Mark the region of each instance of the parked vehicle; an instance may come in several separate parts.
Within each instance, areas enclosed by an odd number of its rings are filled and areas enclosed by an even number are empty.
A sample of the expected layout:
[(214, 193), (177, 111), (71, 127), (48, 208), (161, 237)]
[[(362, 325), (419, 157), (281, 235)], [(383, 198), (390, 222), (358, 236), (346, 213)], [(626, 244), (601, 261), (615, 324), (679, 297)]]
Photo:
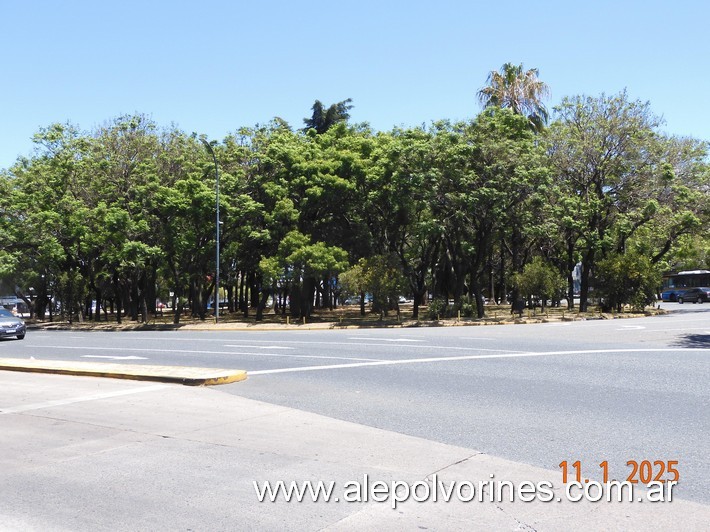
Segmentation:
[(679, 294), (677, 299), (679, 303), (689, 302), (698, 303), (702, 303), (710, 301), (710, 287), (697, 287), (685, 290), (682, 294)]
[(6, 309), (0, 309), (0, 337), (15, 337), (19, 340), (24, 339), (26, 332), (26, 327), (24, 321), (20, 318), (16, 316), (10, 311)]
[(667, 302), (677, 302), (679, 296), (689, 289), (685, 288), (669, 288), (661, 291), (661, 297), (662, 301)]

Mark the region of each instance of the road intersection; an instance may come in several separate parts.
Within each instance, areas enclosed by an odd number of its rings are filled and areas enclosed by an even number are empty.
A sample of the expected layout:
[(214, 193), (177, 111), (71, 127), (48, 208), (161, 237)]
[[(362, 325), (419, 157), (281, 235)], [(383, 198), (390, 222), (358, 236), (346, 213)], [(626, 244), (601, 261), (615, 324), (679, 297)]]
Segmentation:
[[(0, 357), (70, 360), (118, 361), (122, 363), (190, 366), (237, 367), (248, 371), (247, 381), (221, 386), (212, 390), (226, 401), (252, 401), (355, 426), (473, 451), (558, 475), (560, 462), (580, 460), (584, 475), (599, 476), (599, 462), (607, 461), (616, 477), (627, 476), (627, 461), (678, 461), (680, 474), (677, 497), (704, 505), (710, 504), (706, 485), (710, 470), (708, 455), (710, 389), (710, 306), (674, 305), (670, 315), (629, 320), (602, 320), (507, 326), (295, 331), (217, 331), (123, 332), (31, 331), (23, 342), (0, 341)], [(22, 404), (7, 404), (6, 408), (22, 408)]]

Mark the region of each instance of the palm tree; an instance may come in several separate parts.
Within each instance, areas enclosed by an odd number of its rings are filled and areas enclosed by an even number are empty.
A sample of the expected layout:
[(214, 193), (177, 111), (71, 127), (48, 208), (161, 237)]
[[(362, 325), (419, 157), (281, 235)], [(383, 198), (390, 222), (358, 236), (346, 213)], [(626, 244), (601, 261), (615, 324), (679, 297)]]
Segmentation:
[(491, 107), (510, 108), (514, 113), (526, 116), (529, 120), (532, 128), (537, 131), (541, 130), (548, 121), (548, 112), (541, 99), (549, 97), (550, 92), (548, 86), (537, 78), (539, 73), (537, 69), (523, 70), (523, 64), (517, 65), (510, 63), (505, 63), (499, 71), (490, 71), (487, 80), (487, 85), (478, 91), (478, 98), (484, 108)]
[(321, 134), (328, 130), (334, 124), (340, 122), (346, 121), (350, 118), (349, 111), (353, 107), (351, 98), (345, 100), (332, 105), (326, 109), (320, 100), (316, 100), (312, 108), (312, 117), (304, 119), (305, 126), (304, 130), (315, 129), (318, 134)]

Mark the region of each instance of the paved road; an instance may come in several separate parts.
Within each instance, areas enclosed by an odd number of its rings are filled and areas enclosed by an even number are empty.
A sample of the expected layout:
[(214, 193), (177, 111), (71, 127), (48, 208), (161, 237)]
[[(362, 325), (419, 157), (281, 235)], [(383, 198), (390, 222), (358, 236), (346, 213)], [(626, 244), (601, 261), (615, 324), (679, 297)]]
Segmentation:
[(0, 356), (90, 360), (107, 360), (122, 356), (126, 362), (243, 368), (250, 372), (249, 381), (219, 388), (228, 393), (453, 445), (476, 449), (497, 456), (554, 470), (561, 461), (582, 460), (584, 477), (600, 478), (599, 462), (607, 460), (613, 477), (626, 477), (628, 460), (679, 460), (681, 479), (677, 495), (691, 500), (710, 503), (706, 485), (710, 472), (709, 448), (710, 434), (710, 305), (663, 305), (675, 312), (667, 316), (629, 320), (570, 322), (535, 325), (369, 330), (225, 332), (114, 333), (30, 332), (24, 342), (0, 341)]
[[(74, 531), (155, 530), (317, 530), (321, 531), (420, 530), (514, 530), (565, 531), (571, 528), (599, 530), (705, 530), (710, 519), (710, 506), (681, 500), (653, 503), (635, 495), (632, 502), (573, 502), (567, 497), (556, 472), (490, 456), (473, 449), (439, 443), (224, 393), (223, 387), (190, 387), (161, 383), (0, 371), (0, 530)], [(276, 501), (260, 501), (253, 483), (297, 482), (300, 487), (306, 479), (333, 485), (333, 497), (286, 502), (283, 491)], [(491, 475), (514, 486), (554, 484), (553, 499), (533, 501), (501, 495), (490, 501), (495, 488), (478, 488), (475, 501), (468, 486), (490, 481)], [(346, 483), (358, 482), (370, 499), (352, 503), (343, 498)], [(374, 481), (381, 487), (399, 482), (397, 509), (391, 496), (375, 500)], [(403, 484), (417, 486), (418, 498), (404, 502)], [(441, 486), (464, 486), (450, 498)]]

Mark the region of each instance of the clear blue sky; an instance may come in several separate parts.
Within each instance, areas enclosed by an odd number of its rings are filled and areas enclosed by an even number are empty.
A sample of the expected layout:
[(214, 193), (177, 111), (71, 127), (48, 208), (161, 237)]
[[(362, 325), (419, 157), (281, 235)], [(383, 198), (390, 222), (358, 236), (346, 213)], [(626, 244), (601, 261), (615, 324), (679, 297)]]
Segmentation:
[(485, 84), (487, 74), (506, 62), (523, 63), (526, 68), (539, 68), (540, 78), (551, 86), (550, 108), (566, 95), (616, 93), (627, 87), (630, 97), (650, 102), (654, 113), (665, 118), (665, 132), (710, 140), (710, 30), (710, 3), (706, 0), (646, 1), (510, 1), (505, 2), (396, 0), (288, 1), (92, 1), (80, 0), (19, 2), (0, 0), (0, 69), (0, 169), (10, 166), (18, 156), (32, 154), (32, 135), (41, 127), (67, 120), (87, 131), (123, 113), (146, 113), (163, 127), (174, 123), (184, 131), (202, 133), (219, 140), (240, 127), (263, 123), (278, 115), (298, 129), (316, 98), (327, 104), (353, 98), (352, 122), (369, 122), (376, 130), (418, 125), (440, 119), (465, 119), (480, 112), (475, 92)]

